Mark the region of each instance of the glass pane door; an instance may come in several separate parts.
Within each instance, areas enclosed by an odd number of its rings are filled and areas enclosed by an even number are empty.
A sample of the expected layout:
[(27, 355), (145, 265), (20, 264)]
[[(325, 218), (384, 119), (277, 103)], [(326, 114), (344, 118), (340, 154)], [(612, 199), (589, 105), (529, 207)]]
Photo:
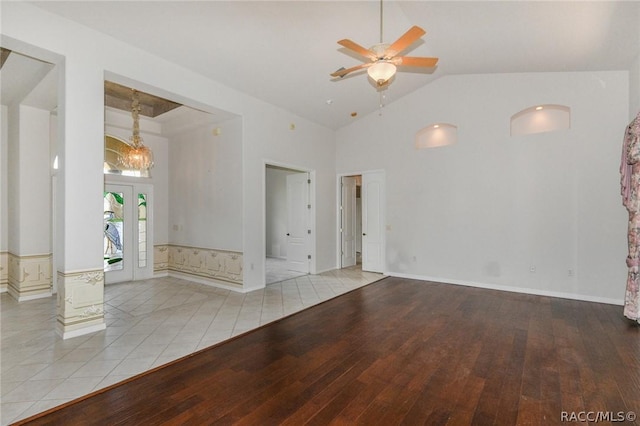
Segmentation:
[(153, 278), (153, 242), (152, 209), (153, 189), (152, 185), (138, 184), (128, 185), (124, 184), (106, 183), (104, 193), (104, 236), (103, 243), (105, 282), (111, 283)]
[(143, 193), (138, 193), (138, 206), (137, 210), (138, 214), (137, 218), (138, 222), (138, 268), (145, 268), (147, 265), (147, 194)]
[(103, 222), (103, 251), (105, 278), (106, 283), (120, 282), (133, 280), (134, 256), (138, 253), (134, 248), (134, 226), (138, 216), (134, 214), (134, 208), (137, 204), (133, 196), (133, 187), (125, 185), (106, 184), (103, 194), (104, 215)]
[(124, 238), (125, 234), (124, 225), (124, 192), (108, 192), (104, 191), (104, 245), (104, 271), (106, 272), (118, 270), (122, 270), (124, 263)]

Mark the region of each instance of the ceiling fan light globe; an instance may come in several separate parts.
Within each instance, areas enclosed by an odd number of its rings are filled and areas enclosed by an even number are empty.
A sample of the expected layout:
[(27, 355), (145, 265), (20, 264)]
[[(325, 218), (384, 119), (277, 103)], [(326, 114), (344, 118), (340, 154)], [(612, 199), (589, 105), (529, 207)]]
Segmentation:
[(384, 61), (380, 61), (369, 67), (367, 71), (369, 76), (378, 84), (383, 83), (387, 81), (394, 76), (396, 70), (396, 66), (389, 62)]

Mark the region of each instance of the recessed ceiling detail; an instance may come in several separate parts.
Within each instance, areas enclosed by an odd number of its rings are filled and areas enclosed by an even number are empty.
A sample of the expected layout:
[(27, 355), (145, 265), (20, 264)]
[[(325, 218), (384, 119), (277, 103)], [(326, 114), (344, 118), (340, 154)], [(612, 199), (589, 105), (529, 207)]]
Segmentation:
[(9, 56), (11, 52), (12, 51), (4, 48), (2, 48), (0, 46), (0, 68), (1, 70), (5, 62)]
[[(110, 107), (129, 112), (131, 111), (132, 97), (132, 93), (133, 89), (128, 87), (117, 84), (109, 81), (105, 81), (105, 105)], [(140, 104), (140, 114), (144, 116), (153, 118), (172, 110), (181, 106), (181, 104), (143, 92), (138, 92)]]

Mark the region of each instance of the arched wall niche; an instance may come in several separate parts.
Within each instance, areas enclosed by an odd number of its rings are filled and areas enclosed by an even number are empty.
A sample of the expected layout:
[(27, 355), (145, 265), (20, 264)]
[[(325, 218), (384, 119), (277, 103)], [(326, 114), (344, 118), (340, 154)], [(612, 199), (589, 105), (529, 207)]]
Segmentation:
[(531, 106), (513, 115), (510, 122), (510, 132), (511, 136), (518, 136), (532, 134), (565, 130), (570, 129), (571, 119), (571, 112), (570, 107), (562, 105), (550, 104)]
[(417, 132), (415, 140), (416, 149), (432, 148), (452, 145), (457, 142), (457, 126), (447, 123), (435, 123), (425, 127)]

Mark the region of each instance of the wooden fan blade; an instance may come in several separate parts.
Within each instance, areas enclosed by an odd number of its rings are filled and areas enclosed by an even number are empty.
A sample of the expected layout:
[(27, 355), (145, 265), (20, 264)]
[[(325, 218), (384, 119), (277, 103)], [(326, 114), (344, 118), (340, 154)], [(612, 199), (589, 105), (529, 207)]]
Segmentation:
[(365, 48), (354, 42), (348, 39), (345, 39), (338, 41), (338, 44), (362, 56), (371, 60), (376, 60), (378, 59), (375, 53), (370, 50)]
[(331, 74), (332, 77), (343, 77), (352, 72), (360, 69), (367, 68), (373, 64), (374, 63), (366, 63), (364, 64), (363, 64), (346, 69), (342, 68), (338, 70)]
[(396, 55), (404, 50), (416, 41), (426, 33), (423, 29), (417, 26), (414, 26), (411, 28), (388, 48), (385, 52), (384, 57), (386, 58), (390, 58)]
[(421, 57), (410, 57), (404, 56), (402, 57), (395, 57), (392, 61), (395, 65), (399, 66), (420, 67), (434, 67), (437, 63), (439, 58)]

